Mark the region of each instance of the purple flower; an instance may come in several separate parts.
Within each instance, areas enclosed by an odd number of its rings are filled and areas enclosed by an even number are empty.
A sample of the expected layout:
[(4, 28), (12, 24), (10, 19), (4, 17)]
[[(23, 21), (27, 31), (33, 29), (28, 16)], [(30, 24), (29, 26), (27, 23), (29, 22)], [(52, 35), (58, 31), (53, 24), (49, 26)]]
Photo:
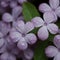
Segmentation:
[[(13, 31), (10, 33), (10, 38), (16, 42), (18, 42), (17, 45), (19, 49), (21, 49), (23, 50), (26, 49), (28, 47), (28, 44), (34, 44), (37, 41), (37, 37), (35, 36), (35, 34), (32, 33), (28, 33), (34, 29), (34, 26), (33, 23), (30, 22), (28, 22), (26, 24), (23, 21), (20, 20), (20, 21), (17, 21), (13, 23), (13, 26), (17, 30)], [(29, 43), (27, 44), (27, 43)]]
[[(31, 22), (34, 24), (35, 27), (41, 27), (38, 31), (37, 35), (38, 35), (39, 39), (43, 40), (43, 41), (47, 39), (49, 35), (49, 32), (50, 32), (51, 34), (56, 34), (58, 32), (58, 26), (56, 24), (53, 23), (54, 20), (54, 17), (51, 12), (46, 12), (44, 13), (43, 18), (44, 18), (44, 20), (41, 17), (36, 17), (32, 19), (32, 21)], [(48, 32), (48, 31), (50, 31)]]
[(1, 55), (1, 60), (8, 60), (6, 59), (11, 60), (16, 60), (16, 59), (15, 55), (11, 54), (11, 53), (6, 52)]
[(22, 4), (28, 0), (17, 0), (18, 2), (18, 3)]
[(8, 32), (9, 32), (11, 28), (10, 24), (6, 23), (2, 21), (0, 21), (0, 32), (4, 35), (2, 36), (6, 36)]
[[(45, 53), (47, 57), (54, 57), (54, 59), (53, 60), (60, 60), (60, 35), (57, 35), (54, 37), (53, 42), (55, 46), (49, 46), (45, 49)], [(55, 47), (55, 46), (57, 46)]]
[(4, 13), (2, 17), (2, 20), (5, 22), (9, 22), (7, 23), (12, 22), (14, 21), (14, 20), (12, 15), (8, 13)]
[(45, 49), (45, 53), (47, 57), (55, 57), (58, 53), (59, 52), (57, 48), (53, 46), (49, 46)]
[(49, 0), (50, 7), (48, 4), (44, 3), (40, 4), (39, 7), (39, 11), (43, 12), (44, 13), (50, 11), (51, 11), (51, 14), (52, 12), (55, 17), (55, 20), (57, 20), (57, 16), (60, 17), (60, 11), (59, 0)]
[(56, 47), (60, 49), (60, 35), (56, 35), (54, 38), (53, 42)]

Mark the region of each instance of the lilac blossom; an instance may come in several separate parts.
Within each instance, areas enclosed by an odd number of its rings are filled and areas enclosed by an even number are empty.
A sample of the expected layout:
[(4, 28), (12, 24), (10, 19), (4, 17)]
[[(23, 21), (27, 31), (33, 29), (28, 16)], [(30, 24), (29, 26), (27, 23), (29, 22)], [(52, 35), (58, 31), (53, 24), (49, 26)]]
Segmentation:
[[(38, 27), (41, 27), (38, 31), (37, 35), (38, 35), (39, 39), (41, 39), (43, 41), (46, 40), (49, 37), (49, 32), (50, 32), (51, 34), (56, 34), (58, 32), (58, 26), (52, 22), (54, 21), (54, 16), (52, 15), (51, 12), (46, 12), (44, 13), (43, 18), (44, 18), (44, 20), (41, 17), (36, 17), (32, 19), (31, 22), (34, 24), (34, 26), (38, 28)], [(48, 31), (49, 31), (49, 32)]]
[(14, 20), (12, 15), (8, 13), (4, 13), (2, 17), (2, 20), (5, 22), (13, 22)]
[(1, 60), (16, 60), (16, 59), (15, 55), (12, 54), (8, 52), (6, 52), (1, 55)]
[(2, 21), (0, 21), (0, 32), (5, 36), (6, 36), (8, 32), (9, 32), (11, 28), (10, 24), (6, 23)]
[[(51, 57), (54, 57), (54, 59), (53, 60), (60, 60), (60, 35), (56, 35), (53, 40), (53, 42), (55, 46), (49, 46), (45, 49), (45, 53), (47, 57), (50, 57), (51, 58)], [(55, 47), (56, 46), (56, 47)]]
[(60, 17), (60, 8), (59, 3), (60, 1), (58, 0), (49, 0), (50, 7), (47, 3), (43, 3), (39, 5), (39, 11), (41, 11), (43, 13), (51, 11), (51, 14), (52, 12), (55, 17), (55, 22), (57, 20), (57, 16)]
[[(17, 21), (13, 23), (13, 26), (15, 28), (15, 30), (13, 30), (10, 32), (10, 37), (13, 40), (13, 42), (17, 42), (17, 45), (19, 49), (25, 50), (28, 47), (28, 44), (33, 44), (36, 43), (37, 40), (37, 37), (35, 36), (35, 34), (32, 33), (28, 33), (34, 29), (34, 25), (31, 22), (27, 22), (26, 24), (21, 20), (20, 21)], [(27, 43), (28, 43), (28, 44)]]
[(28, 48), (28, 50), (27, 48), (24, 52), (24, 56), (27, 60), (31, 60), (33, 58), (34, 54), (32, 50)]
[(12, 9), (12, 16), (14, 17), (15, 21), (22, 12), (22, 7), (20, 6), (16, 6), (16, 7)]

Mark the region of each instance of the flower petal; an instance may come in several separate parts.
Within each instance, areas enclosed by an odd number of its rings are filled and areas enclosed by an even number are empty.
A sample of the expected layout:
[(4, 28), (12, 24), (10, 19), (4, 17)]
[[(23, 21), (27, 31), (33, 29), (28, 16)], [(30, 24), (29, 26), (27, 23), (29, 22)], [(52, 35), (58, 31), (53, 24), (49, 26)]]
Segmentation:
[(1, 31), (0, 33), (0, 38), (4, 37), (3, 36), (3, 33)]
[(51, 11), (52, 10), (48, 4), (44, 3), (43, 3), (39, 5), (39, 11), (40, 11), (44, 13), (48, 11)]
[(32, 23), (33, 23), (35, 27), (39, 27), (43, 25), (44, 23), (43, 19), (39, 17), (36, 17), (32, 19)]
[(31, 60), (33, 58), (34, 54), (32, 50), (30, 49), (26, 49), (24, 52), (24, 56), (27, 60)]
[(18, 42), (21, 38), (22, 36), (19, 32), (15, 31), (14, 32), (10, 32), (10, 37), (14, 43)]
[(24, 33), (25, 31), (25, 26), (24, 22), (20, 20), (20, 21), (15, 22), (17, 21), (13, 22), (13, 26), (21, 33)]
[(58, 7), (55, 11), (55, 12), (59, 18), (60, 16), (60, 7)]
[(22, 7), (20, 6), (16, 6), (16, 7), (12, 9), (12, 16), (16, 19), (17, 19), (19, 15), (20, 15), (22, 11)]
[(26, 39), (27, 43), (32, 44), (36, 43), (37, 39), (38, 38), (34, 35), (36, 34), (30, 33), (25, 36), (25, 41)]
[(20, 50), (24, 50), (27, 49), (28, 45), (25, 39), (23, 38), (21, 38), (18, 43), (17, 46)]
[(58, 53), (58, 49), (56, 47), (52, 46), (48, 46), (45, 50), (45, 52), (46, 56), (51, 57), (53, 57), (57, 55)]
[(1, 39), (0, 40), (0, 48), (4, 45), (5, 41), (3, 38)]
[(27, 0), (16, 0), (19, 2), (17, 3), (24, 4), (22, 3), (27, 2)]
[(58, 26), (56, 24), (52, 23), (50, 24), (48, 24), (47, 27), (50, 33), (52, 34), (56, 34), (58, 31)]
[(52, 22), (55, 22), (57, 18), (56, 18), (55, 14), (51, 11), (52, 12), (45, 12), (43, 16), (44, 19), (47, 24), (48, 22), (48, 24)]
[(2, 17), (2, 20), (5, 22), (10, 22), (14, 21), (13, 16), (8, 13), (4, 13)]
[(10, 31), (11, 27), (10, 24), (5, 23), (1, 21), (0, 22), (0, 30), (3, 34), (4, 36), (8, 34), (7, 33)]
[(25, 25), (25, 33), (27, 33), (33, 30), (34, 28), (34, 27), (33, 23), (29, 22), (28, 21)]
[(54, 58), (53, 60), (60, 60), (60, 51)]
[(59, 5), (59, 0), (49, 0), (50, 5), (52, 9), (56, 9)]
[(60, 49), (60, 35), (56, 35), (54, 38), (53, 42), (56, 47)]
[(47, 39), (49, 35), (48, 31), (46, 26), (44, 26), (40, 28), (38, 32), (38, 36), (40, 40), (41, 39), (43, 41)]

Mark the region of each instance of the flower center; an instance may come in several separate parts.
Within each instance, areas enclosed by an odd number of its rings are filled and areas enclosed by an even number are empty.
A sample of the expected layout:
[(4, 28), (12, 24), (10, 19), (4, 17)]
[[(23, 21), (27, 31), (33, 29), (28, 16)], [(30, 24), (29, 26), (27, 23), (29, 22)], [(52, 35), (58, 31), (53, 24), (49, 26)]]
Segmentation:
[(47, 23), (45, 21), (44, 26), (47, 26)]

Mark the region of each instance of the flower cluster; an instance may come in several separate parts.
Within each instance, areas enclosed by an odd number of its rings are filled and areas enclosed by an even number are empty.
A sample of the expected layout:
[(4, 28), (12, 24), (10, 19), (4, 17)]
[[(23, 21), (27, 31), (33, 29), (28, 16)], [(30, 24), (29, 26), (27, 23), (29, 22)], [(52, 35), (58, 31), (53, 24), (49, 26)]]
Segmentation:
[[(2, 18), (0, 22), (0, 60), (16, 60), (18, 58), (22, 58), (22, 60), (31, 60), (33, 58), (34, 54), (32, 49), (30, 49), (32, 48), (28, 46), (31, 45), (35, 43), (36, 43), (37, 39), (36, 35), (32, 33), (28, 33), (34, 29), (34, 27), (33, 23), (29, 22), (31, 21), (25, 23), (24, 20), (22, 13), (22, 6), (23, 2), (28, 2), (25, 0), (0, 0), (0, 13), (2, 16)], [(10, 8), (12, 13), (7, 12), (6, 8)]]
[[(48, 37), (48, 33), (47, 31), (48, 29), (51, 34), (57, 34), (57, 33), (59, 34), (55, 36), (53, 40), (53, 44), (56, 46), (51, 45), (46, 48), (45, 51), (46, 56), (50, 58), (54, 57), (54, 59), (52, 60), (60, 60), (60, 28), (59, 30), (58, 26), (54, 23), (57, 22), (59, 16), (60, 19), (60, 2), (59, 4), (60, 1), (58, 0), (49, 0), (50, 7), (48, 4), (44, 3), (40, 4), (39, 7), (39, 11), (43, 13), (44, 13), (43, 17), (45, 21), (45, 26), (44, 24), (45, 27), (43, 28), (41, 27), (38, 32), (38, 37), (42, 40), (46, 40)], [(43, 24), (42, 20), (41, 22), (42, 19), (39, 20), (41, 21), (40, 24), (42, 23)], [(36, 21), (37, 20), (33, 21), (37, 24)], [(35, 19), (36, 19), (36, 18), (35, 17)], [(49, 24), (46, 24), (47, 23)], [(36, 25), (36, 26), (37, 26), (38, 25)], [(46, 27), (46, 26), (47, 26), (48, 27)]]
[[(53, 46), (51, 45), (47, 47), (47, 48), (45, 49), (45, 54), (46, 54), (46, 56), (50, 57), (50, 58), (54, 57), (54, 59), (53, 60), (60, 60), (60, 35), (57, 35), (54, 37), (53, 42), (55, 46)], [(55, 46), (57, 46), (55, 47)]]
[[(22, 4), (25, 2), (27, 2), (27, 0), (0, 0), (0, 13), (2, 16), (2, 18), (0, 22), (0, 60), (16, 60), (16, 58), (22, 58), (22, 60), (32, 60), (32, 59), (34, 55), (33, 48), (32, 50), (31, 46), (36, 43), (38, 39), (44, 41), (48, 39), (50, 33), (55, 35), (55, 34), (60, 33), (59, 27), (56, 25), (56, 23), (58, 19), (58, 16), (60, 19), (60, 4), (59, 6), (60, 2), (59, 4), (60, 1), (58, 0), (49, 0), (50, 7), (48, 4), (44, 3), (40, 4), (39, 7), (39, 11), (43, 13), (43, 20), (41, 17), (37, 16), (31, 19), (30, 21), (26, 22), (25, 23), (24, 18), (22, 12), (22, 8), (23, 10)], [(54, 60), (60, 60), (60, 35), (57, 35), (54, 37), (53, 42), (56, 47), (52, 46), (52, 45), (47, 47), (45, 51), (46, 55), (46, 56), (50, 57), (54, 57)], [(32, 32), (30, 31), (32, 31), (36, 28), (39, 28), (37, 32), (37, 34), (35, 34)], [(12, 13), (7, 12), (8, 9), (5, 8), (10, 8), (11, 10), (10, 12)]]

